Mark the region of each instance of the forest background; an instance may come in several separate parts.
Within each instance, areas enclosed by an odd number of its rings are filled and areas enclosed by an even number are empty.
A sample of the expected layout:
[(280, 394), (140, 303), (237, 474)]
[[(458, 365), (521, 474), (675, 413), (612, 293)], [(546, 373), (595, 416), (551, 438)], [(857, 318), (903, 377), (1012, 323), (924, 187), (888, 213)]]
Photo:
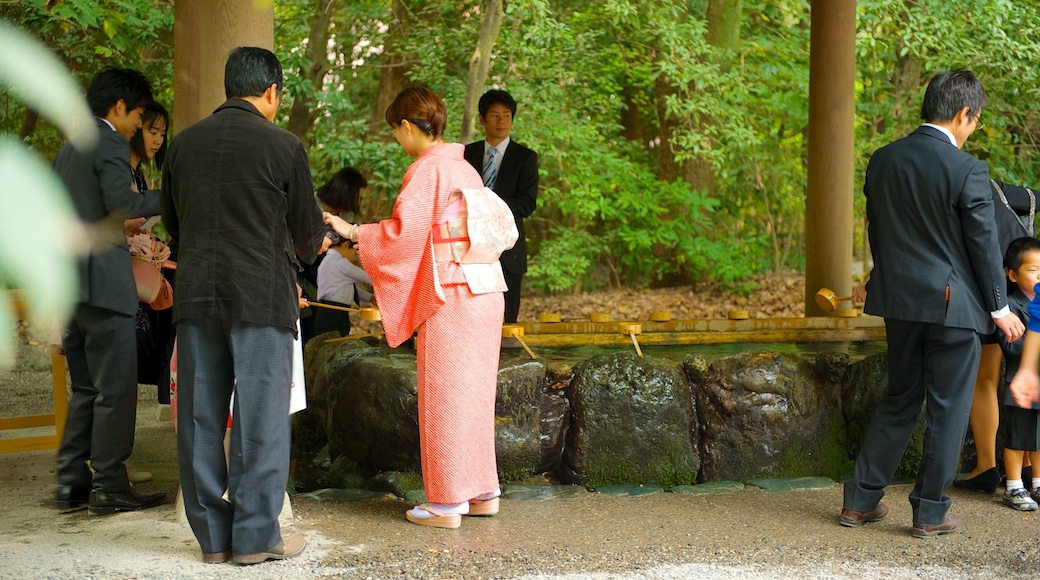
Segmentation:
[[(388, 104), (402, 87), (423, 83), (442, 96), (450, 111), (445, 140), (466, 142), (483, 137), (475, 123), (475, 100), (487, 88), (507, 89), (519, 103), (512, 137), (540, 153), (540, 204), (527, 224), (531, 264), (525, 284), (528, 292), (575, 292), (608, 288), (668, 287), (713, 281), (737, 292), (751, 291), (755, 274), (804, 269), (810, 2), (801, 0), (275, 0), (275, 51), (285, 67), (287, 88), (277, 123), (298, 135), (308, 149), (316, 188), (343, 166), (357, 166), (370, 179), (359, 222), (387, 218), (409, 161), (382, 117)], [(1040, 1), (858, 0), (857, 9), (854, 191), (833, 193), (855, 196), (855, 259), (870, 255), (864, 239), (863, 170), (872, 151), (919, 125), (920, 98), (929, 77), (943, 69), (967, 67), (983, 79), (989, 101), (983, 124), (964, 149), (988, 162), (992, 178), (1040, 188), (1036, 159), (1039, 140)], [(169, 0), (6, 0), (0, 3), (0, 17), (35, 35), (57, 53), (84, 87), (103, 66), (123, 66), (141, 69), (153, 82), (157, 99), (173, 109), (173, 2)], [(7, 93), (0, 91), (0, 131), (18, 136), (49, 161), (64, 140), (59, 131)], [(174, 117), (171, 138), (181, 128)]]

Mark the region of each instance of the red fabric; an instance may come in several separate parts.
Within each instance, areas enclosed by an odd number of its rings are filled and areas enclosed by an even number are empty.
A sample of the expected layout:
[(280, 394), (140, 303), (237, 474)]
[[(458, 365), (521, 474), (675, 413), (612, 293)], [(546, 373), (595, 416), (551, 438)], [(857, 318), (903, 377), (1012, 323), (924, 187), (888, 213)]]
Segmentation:
[(481, 177), (463, 158), (464, 147), (460, 144), (439, 143), (426, 148), (410, 166), (404, 176), (401, 191), (394, 205), (392, 218), (377, 223), (360, 225), (358, 229), (358, 248), (366, 271), (371, 277), (387, 341), (391, 347), (396, 347), (410, 338), (417, 328), (443, 304), (444, 299), (435, 280), (432, 234), (433, 225), (446, 207), (450, 194), (457, 188), (483, 187)]
[(479, 174), (463, 158), (462, 144), (435, 144), (422, 152), (406, 173), (391, 219), (358, 227), (358, 248), (374, 286), (388, 343), (395, 347), (408, 340), (418, 328), (417, 353), (418, 403), (422, 469), (427, 500), (434, 503), (456, 504), (499, 489), (495, 452), (495, 399), (504, 304), (502, 292), (475, 295), (470, 291), (460, 265), (454, 262), (434, 262), (431, 228), (444, 211), (450, 194), (458, 188), (479, 188), (483, 185)]
[(473, 295), (464, 282), (444, 286), (446, 303), (420, 327), (417, 342), (419, 428), (423, 482), (427, 499), (433, 503), (456, 504), (499, 489), (495, 447), (495, 404), (504, 302), (502, 292)]

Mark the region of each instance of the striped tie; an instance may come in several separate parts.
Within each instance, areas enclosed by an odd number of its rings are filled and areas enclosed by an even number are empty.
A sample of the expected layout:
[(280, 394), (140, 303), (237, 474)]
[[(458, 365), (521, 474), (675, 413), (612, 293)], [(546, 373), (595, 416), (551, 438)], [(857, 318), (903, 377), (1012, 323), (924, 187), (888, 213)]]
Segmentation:
[(484, 167), (482, 174), (483, 181), (486, 187), (493, 189), (497, 173), (495, 165), (495, 159), (497, 152), (497, 148), (491, 146), (488, 160)]

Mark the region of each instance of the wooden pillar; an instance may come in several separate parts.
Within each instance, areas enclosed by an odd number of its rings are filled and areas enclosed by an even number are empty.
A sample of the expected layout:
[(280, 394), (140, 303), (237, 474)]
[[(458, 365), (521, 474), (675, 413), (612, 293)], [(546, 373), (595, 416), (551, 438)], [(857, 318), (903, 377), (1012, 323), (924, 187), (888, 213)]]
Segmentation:
[(224, 64), (231, 50), (240, 46), (256, 46), (273, 50), (274, 38), (273, 2), (269, 0), (178, 0), (174, 5), (174, 124), (181, 129), (211, 114), (213, 110), (226, 100), (223, 85)]
[(171, 131), (174, 136), (177, 131), (200, 119), (198, 96), (200, 63), (201, 57), (199, 40), (200, 36), (200, 13), (202, 0), (177, 0), (174, 5), (174, 100), (172, 107)]
[(807, 198), (806, 205), (806, 265), (805, 316), (826, 316), (813, 297), (821, 287), (827, 287), (843, 297), (851, 293), (854, 175), (854, 109), (856, 0), (813, 0), (811, 4), (811, 20)]

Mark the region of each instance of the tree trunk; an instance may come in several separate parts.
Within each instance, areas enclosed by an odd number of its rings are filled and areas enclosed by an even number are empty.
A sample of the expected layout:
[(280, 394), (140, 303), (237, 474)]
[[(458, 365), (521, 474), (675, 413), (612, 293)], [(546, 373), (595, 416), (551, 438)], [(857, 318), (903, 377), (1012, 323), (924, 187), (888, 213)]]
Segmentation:
[[(665, 105), (668, 96), (674, 92), (666, 78), (660, 77), (656, 80), (656, 101), (662, 140), (659, 152), (659, 177), (669, 181), (682, 179), (698, 190), (703, 190), (713, 196), (715, 188), (715, 179), (714, 170), (709, 160), (699, 156), (692, 157), (680, 163), (675, 160), (675, 146), (673, 142), (673, 134), (679, 124), (677, 119), (668, 115)], [(707, 27), (706, 39), (714, 46), (735, 52), (739, 46), (739, 36), (742, 19), (742, 0), (710, 0), (706, 11)], [(690, 120), (692, 125), (699, 128), (709, 127), (714, 121), (708, 113), (700, 113), (695, 118)], [(732, 65), (731, 60), (722, 61), (716, 60), (722, 69), (726, 70)], [(694, 85), (688, 88), (692, 91), (698, 90)]]
[[(739, 47), (741, 22), (742, 22), (742, 0), (709, 0), (706, 15), (707, 24), (706, 39), (712, 46), (735, 53)], [(714, 169), (710, 161), (700, 156), (696, 156), (682, 162), (682, 177), (696, 189), (706, 191), (709, 196), (715, 195), (715, 178)], [(714, 121), (708, 112), (704, 112), (695, 120), (696, 126), (703, 128), (710, 126)], [(717, 57), (715, 61), (723, 71), (728, 71), (732, 66), (732, 57)]]
[(392, 11), (393, 15), (384, 48), (385, 59), (374, 104), (368, 124), (368, 139), (387, 141), (393, 140), (391, 134), (386, 130), (385, 113), (399, 92), (405, 88), (407, 71), (413, 61), (408, 55), (400, 53), (397, 48), (398, 39), (405, 37), (412, 19), (411, 13), (405, 5), (403, 0), (393, 0)]
[(658, 177), (664, 181), (673, 182), (680, 177), (679, 168), (675, 158), (676, 152), (673, 147), (673, 130), (677, 123), (675, 117), (667, 113), (667, 97), (675, 92), (667, 76), (661, 74), (654, 79), (655, 89), (655, 102), (660, 128), (660, 145), (657, 149), (658, 159)]
[(460, 138), (461, 143), (470, 143), (476, 135), (476, 121), (479, 97), (483, 92), (489, 73), (491, 52), (497, 40), (501, 24), (504, 17), (503, 0), (484, 0), (481, 5), (482, 15), (481, 28), (477, 46), (470, 60)]
[[(739, 45), (742, 20), (742, 0), (709, 0), (706, 12), (706, 18), (708, 25), (706, 33), (706, 40), (713, 46), (724, 48), (735, 51)], [(732, 65), (732, 60), (718, 63), (723, 66), (723, 70), (728, 70)]]
[(322, 90), (324, 78), (330, 67), (327, 54), (327, 47), (331, 32), (330, 25), (334, 11), (340, 8), (341, 3), (337, 0), (316, 0), (316, 7), (310, 30), (305, 58), (306, 68), (301, 68), (299, 74), (302, 80), (303, 90), (295, 94), (288, 122), (288, 130), (299, 138), (306, 150), (310, 148), (309, 134), (317, 117), (317, 94)]
[(37, 111), (31, 107), (27, 107), (24, 112), (18, 138), (25, 143), (34, 133), (39, 115)]

